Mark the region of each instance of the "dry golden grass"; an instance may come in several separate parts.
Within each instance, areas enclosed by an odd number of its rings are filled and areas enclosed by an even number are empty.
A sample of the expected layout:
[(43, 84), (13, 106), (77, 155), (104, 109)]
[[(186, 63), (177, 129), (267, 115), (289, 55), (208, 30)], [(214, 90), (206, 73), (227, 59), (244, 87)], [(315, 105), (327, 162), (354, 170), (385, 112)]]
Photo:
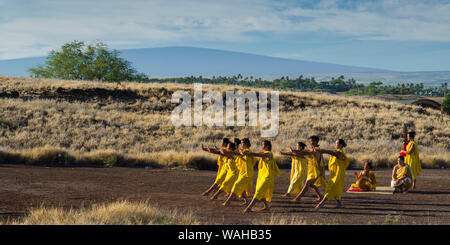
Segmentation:
[[(200, 144), (217, 145), (221, 137), (248, 137), (253, 141), (253, 151), (259, 151), (260, 131), (258, 127), (173, 127), (170, 118), (170, 113), (176, 105), (171, 103), (171, 96), (175, 90), (185, 90), (193, 95), (193, 85), (169, 83), (157, 84), (125, 83), (121, 85), (88, 81), (70, 81), (9, 77), (0, 77), (0, 162), (38, 164), (94, 164), (110, 166), (118, 165), (135, 166), (141, 165), (158, 166), (182, 166), (202, 168), (214, 167), (215, 157), (200, 151)], [(280, 125), (278, 137), (272, 138), (274, 152), (285, 150), (288, 145), (294, 146), (297, 141), (307, 142), (308, 136), (315, 134), (321, 136), (321, 148), (332, 148), (336, 138), (344, 138), (348, 145), (346, 151), (356, 166), (360, 166), (364, 160), (372, 160), (376, 166), (383, 167), (392, 165), (401, 147), (401, 127), (404, 122), (417, 133), (416, 139), (418, 143), (422, 162), (425, 167), (450, 166), (450, 116), (431, 109), (426, 109), (416, 106), (367, 99), (343, 97), (335, 95), (294, 92), (280, 92)], [(240, 90), (247, 91), (252, 89), (233, 86), (203, 85), (203, 91), (214, 90), (224, 93), (230, 90)], [(289, 164), (289, 159), (276, 155), (276, 159), (283, 164)], [(299, 106), (302, 101), (306, 107), (303, 111)]]
[(30, 210), (28, 214), (23, 219), (8, 221), (2, 225), (198, 225), (200, 221), (191, 213), (182, 213), (177, 210), (173, 210), (163, 209), (149, 205), (148, 202), (144, 202), (134, 203), (126, 201), (119, 201), (114, 203), (93, 205), (89, 208), (65, 210), (61, 208), (50, 208), (42, 207)]
[[(86, 208), (76, 209), (70, 208), (68, 209), (42, 206), (38, 208), (30, 209), (24, 217), (4, 221), (0, 221), (0, 225), (212, 225), (209, 223), (202, 223), (192, 211), (182, 212), (176, 209), (165, 209), (150, 205), (147, 201), (142, 202), (118, 201), (111, 203), (96, 204)], [(272, 213), (269, 217), (252, 219), (249, 224), (256, 225), (342, 225), (343, 220), (334, 218), (326, 222), (319, 222), (315, 220), (308, 220), (304, 217), (297, 215), (276, 214)], [(383, 222), (368, 221), (367, 225), (389, 225), (402, 224), (401, 219), (401, 215), (393, 216), (387, 214)], [(425, 224), (430, 225), (440, 224), (436, 221), (430, 220)]]
[(259, 219), (255, 219), (252, 221), (252, 225), (307, 225), (307, 223), (304, 219), (297, 215), (284, 216), (282, 215), (272, 213), (268, 218)]

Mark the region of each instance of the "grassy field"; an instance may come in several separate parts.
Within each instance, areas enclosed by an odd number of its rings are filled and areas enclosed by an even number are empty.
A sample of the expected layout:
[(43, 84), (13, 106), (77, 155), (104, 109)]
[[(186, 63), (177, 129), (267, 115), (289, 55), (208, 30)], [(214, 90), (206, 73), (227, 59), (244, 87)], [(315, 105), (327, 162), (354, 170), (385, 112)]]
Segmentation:
[[(203, 223), (199, 221), (198, 217), (191, 212), (184, 213), (176, 209), (167, 209), (155, 207), (145, 202), (140, 202), (118, 201), (111, 203), (106, 203), (94, 205), (88, 208), (83, 208), (79, 209), (71, 208), (67, 209), (54, 207), (53, 208), (43, 207), (30, 209), (26, 216), (1, 222), (0, 225), (212, 225), (208, 223)], [(305, 218), (293, 215), (284, 215), (272, 213), (265, 218), (254, 219), (248, 224), (253, 225), (338, 225), (343, 224), (335, 220), (329, 222), (307, 221)], [(394, 216), (386, 215), (385, 221), (378, 224), (396, 224), (401, 215)]]
[(151, 205), (145, 202), (139, 202), (135, 203), (126, 201), (116, 201), (118, 202), (94, 205), (88, 208), (78, 209), (49, 208), (43, 207), (31, 209), (25, 218), (17, 220), (11, 220), (3, 223), (3, 225), (198, 225), (199, 223), (191, 213), (182, 213), (177, 210), (162, 209)]
[[(185, 166), (190, 168), (211, 169), (215, 167), (215, 156), (201, 152), (200, 144), (217, 145), (222, 137), (249, 137), (254, 144), (253, 150), (259, 150), (260, 132), (259, 127), (173, 127), (169, 116), (176, 104), (171, 104), (171, 95), (177, 90), (185, 90), (193, 95), (193, 86), (170, 83), (163, 84), (155, 83), (150, 84), (130, 83), (115, 84), (86, 81), (71, 81), (9, 77), (0, 77), (0, 162), (11, 163), (62, 165), (138, 166), (165, 167)], [(346, 139), (348, 146), (345, 151), (351, 158), (354, 167), (360, 167), (364, 160), (371, 160), (379, 167), (392, 166), (401, 148), (401, 127), (404, 122), (412, 129), (416, 131), (422, 165), (430, 168), (450, 166), (450, 116), (435, 110), (391, 102), (326, 94), (291, 92), (280, 92), (280, 129), (277, 137), (271, 138), (275, 152), (286, 149), (287, 145), (294, 146), (299, 141), (307, 142), (308, 136), (315, 134), (321, 136), (321, 148), (332, 148), (336, 138)], [(224, 93), (230, 90), (247, 91), (251, 88), (203, 85), (203, 91), (214, 90)], [(277, 162), (287, 166), (289, 159), (276, 155)], [(300, 106), (301, 102), (306, 106), (303, 110)]]
[[(232, 201), (228, 208), (221, 205), (227, 198), (223, 194), (214, 201), (209, 200), (210, 196), (202, 198), (201, 194), (212, 182), (216, 176), (215, 171), (199, 171), (191, 169), (164, 169), (117, 167), (111, 168), (100, 168), (84, 167), (76, 168), (31, 166), (15, 164), (0, 164), (0, 224), (190, 224), (213, 225), (297, 225), (332, 224), (355, 225), (380, 224), (427, 225), (450, 224), (450, 193), (447, 188), (450, 184), (450, 169), (424, 169), (418, 179), (418, 188), (405, 194), (393, 194), (349, 193), (345, 191), (356, 181), (351, 169), (347, 171), (342, 196), (343, 208), (335, 208), (335, 200), (328, 200), (322, 209), (314, 209), (317, 204), (313, 192), (309, 192), (298, 202), (292, 202), (293, 196), (283, 197), (289, 186), (290, 169), (281, 169), (281, 177), (275, 178), (273, 198), (270, 204), (270, 210), (242, 214), (241, 200)], [(391, 169), (375, 169), (378, 187), (389, 186), (392, 173)], [(256, 173), (252, 182), (254, 187), (257, 179)], [(254, 210), (261, 208), (262, 204), (258, 203)], [(329, 180), (329, 174), (327, 170), (324, 177)], [(324, 194), (324, 188), (320, 188), (320, 192)]]

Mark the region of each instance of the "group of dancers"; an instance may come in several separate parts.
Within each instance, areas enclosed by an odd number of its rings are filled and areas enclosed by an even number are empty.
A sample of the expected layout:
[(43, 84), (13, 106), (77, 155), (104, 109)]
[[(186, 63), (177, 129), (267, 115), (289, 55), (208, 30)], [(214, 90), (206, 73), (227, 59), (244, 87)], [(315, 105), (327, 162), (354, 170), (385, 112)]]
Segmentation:
[[(233, 199), (243, 199), (242, 206), (246, 206), (242, 213), (250, 212), (258, 200), (265, 206), (257, 211), (267, 210), (272, 199), (275, 176), (282, 176), (272, 153), (272, 143), (268, 140), (261, 141), (261, 152), (254, 152), (249, 149), (252, 145), (248, 138), (241, 139), (235, 138), (232, 143), (228, 138), (223, 138), (220, 147), (206, 147), (202, 144), (202, 150), (218, 155), (218, 169), (215, 182), (201, 195), (205, 196), (212, 194), (210, 199), (214, 200), (223, 193), (227, 194), (226, 201), (221, 205), (228, 206)], [(343, 139), (337, 139), (335, 143), (335, 150), (319, 149), (319, 136), (310, 136), (308, 148), (303, 142), (298, 142), (295, 149), (288, 147), (289, 151), (278, 153), (282, 155), (291, 157), (291, 165), (290, 184), (287, 191), (283, 196), (295, 195), (294, 202), (299, 201), (310, 188), (316, 194), (318, 203), (314, 208), (321, 208), (327, 199), (335, 199), (338, 207), (342, 207), (341, 196), (343, 189), (346, 170), (351, 162), (343, 150), (347, 145)], [(408, 143), (401, 152), (392, 174), (391, 187), (395, 188), (395, 192), (405, 192), (415, 187), (417, 176), (421, 170), (417, 146), (414, 140), (415, 132), (408, 132)], [(364, 169), (359, 174), (355, 172), (356, 182), (350, 188), (364, 191), (375, 191), (377, 182), (370, 162), (365, 162)], [(250, 202), (246, 199), (253, 193), (253, 182), (254, 168), (259, 158), (258, 173), (255, 191)], [(325, 180), (325, 167), (323, 154), (330, 155), (328, 166), (329, 174), (328, 184)], [(325, 193), (322, 197), (319, 187), (325, 187)]]

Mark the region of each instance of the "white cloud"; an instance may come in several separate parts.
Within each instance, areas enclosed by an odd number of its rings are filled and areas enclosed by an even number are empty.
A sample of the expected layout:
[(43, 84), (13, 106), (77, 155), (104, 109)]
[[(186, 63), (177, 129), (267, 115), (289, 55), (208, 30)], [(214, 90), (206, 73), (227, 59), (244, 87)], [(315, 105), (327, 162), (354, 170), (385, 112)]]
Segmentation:
[[(185, 1), (174, 0), (168, 1), (157, 0), (153, 1), (89, 1), (85, 0), (75, 1), (37, 1), (25, 6), (18, 1), (5, 1), (0, 6), (0, 59), (15, 58), (33, 55), (42, 55), (49, 50), (58, 47), (65, 42), (73, 40), (101, 40), (117, 48), (134, 46), (157, 45), (162, 46), (172, 42), (180, 42), (184, 40), (203, 42), (242, 42), (265, 41), (265, 39), (289, 39), (295, 36), (320, 34), (331, 38), (335, 35), (364, 40), (403, 40), (450, 41), (450, 3), (427, 4), (419, 1), (408, 1), (350, 2), (334, 0), (321, 1), (314, 7), (307, 7), (295, 2), (256, 1), (209, 1), (205, 0)], [(251, 34), (255, 32), (269, 33), (264, 38)]]
[(406, 1), (382, 1), (377, 5), (364, 2), (358, 4), (355, 8), (349, 9), (337, 8), (335, 4), (326, 4), (327, 8), (306, 9), (302, 8), (298, 8), (290, 9), (284, 12), (287, 16), (308, 17), (313, 19), (309, 22), (301, 23), (295, 27), (297, 31), (324, 31), (332, 34), (335, 33), (352, 36), (358, 39), (365, 40), (398, 40), (431, 41), (450, 41), (450, 14), (450, 3), (446, 3), (437, 5), (430, 5)]

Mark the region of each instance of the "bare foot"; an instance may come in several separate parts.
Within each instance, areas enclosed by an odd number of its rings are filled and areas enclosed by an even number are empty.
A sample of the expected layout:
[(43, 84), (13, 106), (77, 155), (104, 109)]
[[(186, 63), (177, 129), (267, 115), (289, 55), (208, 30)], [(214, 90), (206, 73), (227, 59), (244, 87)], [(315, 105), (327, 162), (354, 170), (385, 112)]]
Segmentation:
[(319, 202), (323, 199), (319, 198), (314, 199), (315, 202)]
[(249, 204), (247, 203), (249, 202), (245, 201), (244, 202), (239, 205), (241, 206), (245, 206)]
[(251, 210), (247, 208), (246, 208), (241, 212), (244, 214), (250, 212), (251, 212)]
[(218, 198), (216, 197), (218, 196), (213, 196), (209, 199), (212, 201)]
[(289, 197), (289, 193), (286, 193), (281, 196), (283, 197)]
[(221, 204), (224, 206), (229, 206), (231, 204), (229, 202), (225, 202)]

